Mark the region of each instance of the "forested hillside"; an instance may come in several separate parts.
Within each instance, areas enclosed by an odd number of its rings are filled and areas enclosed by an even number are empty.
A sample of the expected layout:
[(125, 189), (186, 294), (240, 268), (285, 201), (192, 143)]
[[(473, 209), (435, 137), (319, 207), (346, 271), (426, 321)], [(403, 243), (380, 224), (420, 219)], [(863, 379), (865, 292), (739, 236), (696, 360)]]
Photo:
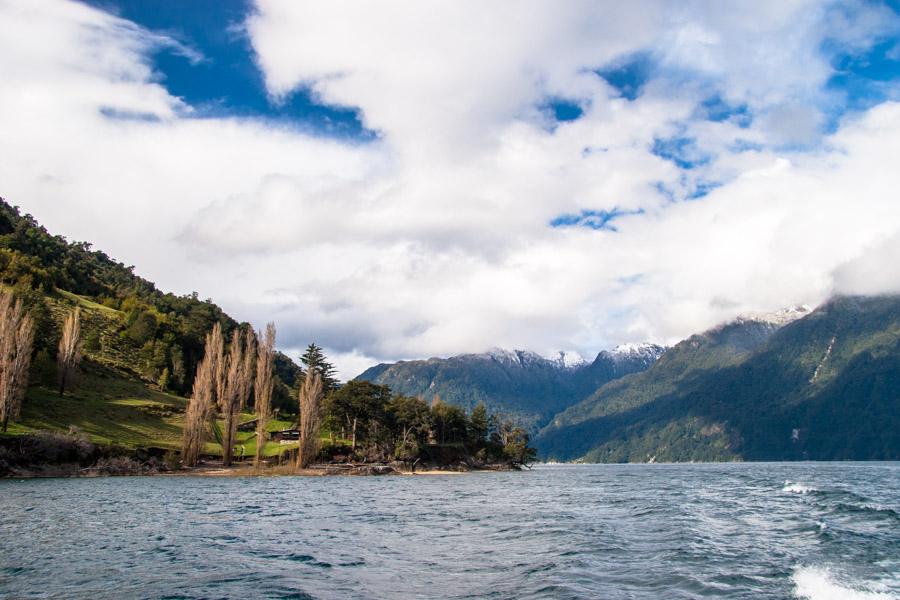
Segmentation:
[(839, 297), (810, 314), (779, 329), (769, 324), (739, 321), (686, 340), (669, 351), (648, 371), (608, 384), (590, 398), (559, 415), (541, 433), (536, 443), (544, 457), (569, 460), (581, 457), (588, 461), (621, 462), (712, 460), (840, 460), (897, 459), (900, 455), (900, 297)]
[[(33, 218), (0, 199), (0, 284), (24, 302), (35, 321), (35, 351), (33, 382), (52, 384), (52, 368), (64, 316), (76, 306), (80, 308), (84, 331), (83, 351), (87, 359), (86, 370), (131, 376), (142, 380), (157, 390), (183, 396), (189, 394), (194, 372), (203, 352), (204, 337), (217, 321), (229, 333), (239, 324), (210, 300), (200, 300), (196, 293), (183, 296), (160, 292), (151, 282), (136, 275), (131, 267), (115, 261), (102, 252), (93, 250), (89, 243), (68, 241), (61, 236), (51, 234)], [(288, 392), (300, 369), (287, 357), (279, 354), (277, 361), (276, 407), (294, 408)]]
[(438, 397), (449, 403), (470, 410), (480, 403), (484, 403), (490, 411), (511, 416), (527, 428), (541, 427), (555, 414), (589, 395), (602, 385), (619, 377), (647, 369), (665, 350), (659, 346), (647, 344), (630, 346), (602, 352), (590, 363), (567, 364), (564, 355), (557, 359), (547, 359), (531, 352), (498, 350), (481, 354), (469, 354), (444, 359), (436, 358), (379, 365), (364, 372), (357, 378), (388, 386), (395, 392), (410, 396), (421, 396), (428, 400)]

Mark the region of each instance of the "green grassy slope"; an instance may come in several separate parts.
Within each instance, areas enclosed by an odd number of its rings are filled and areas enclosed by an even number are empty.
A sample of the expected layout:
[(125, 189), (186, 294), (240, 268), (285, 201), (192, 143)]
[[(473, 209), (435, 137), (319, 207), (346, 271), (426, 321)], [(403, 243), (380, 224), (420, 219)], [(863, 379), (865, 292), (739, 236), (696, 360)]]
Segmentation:
[[(21, 420), (10, 424), (8, 434), (19, 434), (45, 429), (66, 431), (73, 427), (86, 434), (95, 442), (120, 444), (127, 446), (153, 446), (173, 449), (181, 445), (181, 422), (186, 404), (185, 399), (152, 389), (143, 383), (124, 374), (96, 364), (89, 364), (81, 373), (73, 390), (60, 397), (54, 385), (46, 380), (30, 386), (23, 404)], [(50, 366), (39, 365), (40, 368), (50, 372)]]
[[(86, 435), (95, 443), (119, 445), (129, 447), (155, 447), (174, 450), (180, 448), (184, 413), (188, 399), (161, 390), (154, 383), (141, 379), (135, 366), (139, 359), (135, 348), (118, 335), (125, 316), (123, 312), (95, 303), (88, 298), (64, 291), (45, 297), (54, 321), (61, 323), (65, 315), (75, 306), (81, 307), (83, 335), (94, 334), (101, 341), (97, 347), (84, 349), (85, 358), (74, 386), (61, 398), (56, 387), (56, 365), (47, 352), (39, 352), (34, 361), (30, 383), (19, 420), (10, 424), (7, 435), (18, 435), (44, 430), (66, 431), (74, 430)], [(239, 432), (237, 442), (244, 445), (245, 456), (253, 456), (256, 448), (255, 433)], [(267, 442), (265, 456), (273, 456), (296, 447)], [(290, 421), (275, 420), (267, 427), (271, 432), (289, 427)], [(211, 454), (221, 454), (221, 446), (211, 441), (205, 450)], [(248, 412), (242, 420), (253, 418)]]
[[(29, 387), (19, 420), (10, 424), (7, 435), (19, 435), (44, 430), (52, 430), (66, 432), (74, 430), (88, 436), (92, 442), (130, 447), (154, 447), (175, 450), (180, 448), (184, 413), (187, 399), (155, 389), (126, 373), (92, 362), (85, 364), (73, 389), (60, 398), (52, 380), (53, 366), (43, 357), (35, 367), (40, 379)], [(252, 457), (256, 452), (255, 432), (238, 432), (236, 444), (243, 445), (245, 456)], [(268, 441), (264, 453), (270, 457), (295, 448), (296, 444), (279, 444)], [(291, 421), (276, 419), (268, 424), (268, 432), (276, 431), (290, 427)], [(206, 452), (215, 455), (221, 454), (221, 446), (212, 441), (207, 444)], [(247, 413), (241, 416), (243, 421), (253, 418), (253, 414)]]
[(125, 318), (122, 312), (96, 303), (85, 297), (61, 290), (44, 296), (55, 325), (59, 327), (66, 315), (77, 305), (81, 310), (83, 336), (93, 335), (100, 340), (97, 346), (84, 349), (85, 358), (75, 385), (64, 397), (59, 397), (56, 385), (56, 366), (48, 351), (39, 352), (33, 362), (29, 387), (23, 404), (21, 418), (9, 425), (8, 434), (13, 435), (47, 429), (64, 431), (75, 428), (99, 443), (112, 443), (128, 446), (150, 446), (173, 448), (180, 446), (182, 417), (187, 401), (183, 398), (160, 390), (136, 377), (137, 351), (119, 337), (118, 332)]

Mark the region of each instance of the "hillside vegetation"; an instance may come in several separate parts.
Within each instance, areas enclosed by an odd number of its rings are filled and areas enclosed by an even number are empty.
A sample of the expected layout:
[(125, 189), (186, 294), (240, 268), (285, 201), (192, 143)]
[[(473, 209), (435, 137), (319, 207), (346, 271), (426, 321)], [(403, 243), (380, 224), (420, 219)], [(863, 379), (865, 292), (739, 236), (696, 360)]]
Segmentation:
[(377, 365), (356, 378), (388, 386), (396, 392), (411, 396), (420, 396), (428, 400), (439, 397), (446, 402), (470, 410), (482, 402), (492, 412), (505, 415), (534, 430), (547, 423), (553, 415), (590, 395), (600, 386), (620, 377), (647, 369), (665, 349), (655, 345), (644, 345), (633, 349), (600, 352), (592, 362), (568, 365), (561, 359), (547, 359), (531, 352), (498, 350), (481, 354), (469, 354), (444, 359), (436, 358)]
[(557, 416), (539, 435), (537, 443), (543, 456), (563, 460), (582, 459), (594, 462), (618, 462), (728, 460), (894, 460), (900, 457), (900, 297), (843, 297), (834, 299), (807, 316), (778, 329), (768, 324), (742, 320), (685, 340), (664, 355), (650, 370), (604, 386), (588, 399)]
[[(159, 292), (152, 283), (134, 274), (132, 269), (83, 243), (74, 243), (50, 234), (31, 217), (24, 214), (0, 199), (0, 286), (24, 302), (35, 320), (35, 355), (20, 420), (10, 424), (8, 436), (44, 430), (71, 431), (98, 443), (111, 443), (131, 447), (154, 447), (173, 450), (180, 446), (184, 410), (196, 365), (202, 355), (205, 334), (217, 321), (229, 332), (240, 325), (209, 300), (200, 300), (196, 294), (181, 296)], [(85, 357), (75, 386), (61, 398), (57, 387), (55, 355), (63, 319), (76, 307), (80, 308), (83, 333), (82, 351)], [(297, 411), (290, 391), (301, 369), (281, 353), (276, 358), (275, 408)], [(290, 426), (290, 420), (272, 421), (271, 429)], [(213, 453), (220, 451), (214, 442), (206, 448)], [(270, 444), (269, 454), (279, 449), (278, 444)], [(238, 441), (246, 443), (248, 434), (242, 434)]]
[[(160, 292), (153, 283), (134, 274), (134, 268), (115, 261), (86, 242), (69, 242), (61, 236), (51, 235), (29, 215), (24, 215), (0, 198), (0, 283), (25, 302), (36, 321), (35, 348), (53, 353), (58, 343), (61, 318), (76, 305), (84, 308), (85, 330), (84, 351), (91, 360), (122, 370), (166, 390), (183, 395), (190, 392), (191, 378), (202, 355), (205, 335), (217, 321), (228, 335), (240, 325), (209, 299), (201, 301), (196, 293), (181, 296)], [(276, 386), (276, 405), (291, 405), (287, 392), (300, 369), (281, 354), (276, 361), (281, 385)]]

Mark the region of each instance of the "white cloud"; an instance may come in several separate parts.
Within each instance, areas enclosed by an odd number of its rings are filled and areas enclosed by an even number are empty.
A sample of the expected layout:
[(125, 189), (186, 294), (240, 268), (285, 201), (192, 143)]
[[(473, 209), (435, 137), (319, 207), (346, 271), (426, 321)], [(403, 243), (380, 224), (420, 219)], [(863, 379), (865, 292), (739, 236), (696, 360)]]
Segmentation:
[(834, 272), (834, 289), (836, 293), (877, 295), (884, 294), (900, 294), (900, 263), (897, 259), (900, 254), (900, 227), (895, 234), (866, 247), (858, 256), (837, 267)]
[[(864, 48), (891, 29), (890, 20), (868, 4), (837, 11), (817, 2), (777, 2), (745, 13), (705, 3), (609, 3), (302, 3), (263, 1), (246, 26), (270, 90), (277, 97), (305, 84), (325, 102), (359, 107), (365, 125), (380, 132), (379, 141), (358, 145), (246, 119), (192, 119), (189, 107), (168, 93), (148, 64), (149, 50), (172, 41), (80, 4), (48, 0), (19, 3), (0, 0), (0, 179), (4, 196), (35, 214), (51, 230), (90, 241), (167, 289), (210, 296), (241, 320), (277, 321), (283, 348), (297, 348), (314, 339), (335, 354), (344, 377), (354, 376), (369, 361), (478, 351), (492, 346), (525, 347), (548, 353), (563, 347), (589, 354), (617, 342), (674, 340), (741, 312), (823, 300), (831, 291), (874, 291), (900, 223), (893, 158), (900, 153), (900, 104), (879, 105), (818, 143), (822, 87), (832, 70), (819, 50), (825, 37)], [(664, 71), (635, 102), (622, 98), (590, 70), (637, 51), (649, 51)], [(715, 160), (688, 172), (650, 152), (655, 138), (688, 137)], [(749, 128), (695, 119), (698, 103), (715, 91), (733, 105), (746, 104), (757, 118)], [(644, 212), (615, 220), (616, 232), (547, 226), (558, 215), (616, 208)], [(537, 107), (549, 96), (575, 98), (586, 108), (583, 117), (551, 128)], [(657, 189), (660, 183), (681, 199), (703, 180), (725, 183), (700, 201), (673, 203)], [(816, 151), (781, 155), (773, 146), (812, 143)], [(759, 145), (760, 150), (732, 151), (738, 139)], [(144, 117), (110, 119), (104, 111)]]

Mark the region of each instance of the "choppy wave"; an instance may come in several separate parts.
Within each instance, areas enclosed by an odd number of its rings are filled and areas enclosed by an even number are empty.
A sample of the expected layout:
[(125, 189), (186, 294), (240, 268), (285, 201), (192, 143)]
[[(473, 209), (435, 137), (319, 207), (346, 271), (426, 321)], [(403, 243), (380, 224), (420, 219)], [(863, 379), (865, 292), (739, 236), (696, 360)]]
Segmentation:
[(798, 567), (794, 572), (792, 578), (795, 585), (795, 596), (807, 600), (896, 600), (899, 596), (887, 591), (871, 589), (874, 588), (883, 587), (882, 584), (838, 581), (830, 569), (821, 567)]
[(0, 481), (0, 597), (120, 598), (125, 597), (289, 597), (350, 600), (358, 598), (534, 599), (551, 597), (643, 600), (724, 597), (770, 600), (900, 599), (900, 526), (900, 464), (744, 464), (718, 465), (546, 465), (523, 473), (495, 472), (461, 476), (353, 478), (129, 478), (64, 480)]
[(808, 485), (800, 483), (796, 483), (789, 481), (785, 481), (782, 491), (785, 492), (790, 493), (807, 494), (820, 491), (815, 487)]

